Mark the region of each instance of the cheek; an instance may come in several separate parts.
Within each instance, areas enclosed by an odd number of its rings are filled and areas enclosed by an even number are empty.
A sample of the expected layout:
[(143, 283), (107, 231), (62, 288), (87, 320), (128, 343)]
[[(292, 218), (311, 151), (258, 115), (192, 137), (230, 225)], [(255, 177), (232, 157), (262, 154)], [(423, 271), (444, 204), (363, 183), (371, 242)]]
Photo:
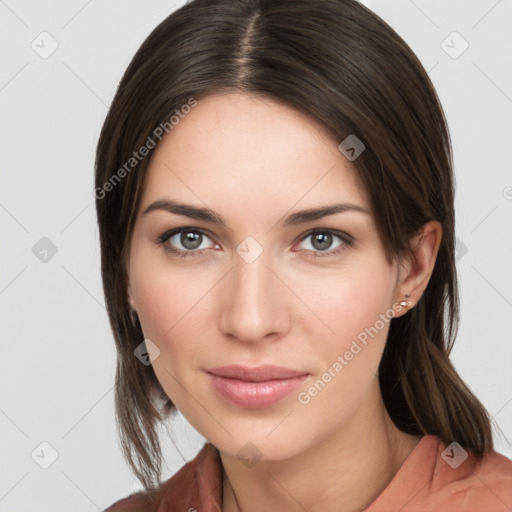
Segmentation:
[[(394, 276), (389, 266), (376, 259), (356, 265), (352, 265), (348, 271), (340, 271), (323, 276), (310, 276), (301, 280), (300, 287), (296, 288), (297, 295), (307, 304), (314, 315), (309, 312), (306, 316), (308, 320), (304, 325), (310, 332), (308, 338), (312, 340), (318, 339), (319, 334), (328, 342), (322, 345), (328, 353), (347, 349), (353, 339), (356, 339), (359, 334), (374, 325), (390, 307), (394, 291)], [(382, 331), (385, 338), (386, 331), (379, 323)], [(316, 345), (312, 350), (318, 351), (318, 345)]]
[[(385, 345), (391, 317), (389, 314), (394, 291), (394, 275), (389, 267), (375, 259), (371, 264), (351, 267), (351, 272), (345, 275), (331, 276), (327, 281), (330, 286), (316, 287), (317, 293), (309, 295), (309, 299), (315, 303), (312, 309), (322, 321), (323, 327), (320, 332), (318, 321), (314, 322), (312, 315), (307, 317), (312, 319), (306, 326), (310, 331), (304, 351), (304, 356), (318, 364), (313, 366), (315, 377), (298, 397), (298, 401), (310, 417), (325, 416), (325, 410), (331, 411), (336, 421), (326, 422), (325, 429), (347, 421), (363, 401), (369, 387), (377, 376), (378, 368)], [(308, 289), (307, 283), (303, 283), (303, 294)]]
[(214, 284), (213, 276), (211, 282), (207, 279), (210, 274), (207, 270), (195, 272), (181, 271), (165, 260), (163, 255), (161, 259), (153, 257), (152, 264), (136, 264), (152, 260), (142, 255), (134, 260), (131, 277), (132, 288), (134, 292), (138, 312), (144, 336), (152, 340), (159, 348), (162, 354), (170, 356), (159, 360), (168, 360), (174, 367), (179, 365), (171, 362), (186, 359), (191, 362), (197, 353), (197, 344), (201, 342), (200, 333), (203, 327), (199, 320), (207, 314), (205, 308), (209, 299), (208, 295)]
[(204, 329), (199, 328), (198, 315), (203, 315), (204, 303), (200, 300), (211, 287), (196, 280), (187, 273), (179, 273), (169, 265), (153, 265), (142, 268), (138, 274), (135, 270), (132, 277), (132, 286), (135, 291), (137, 307), (144, 337), (154, 342), (161, 352), (152, 364), (156, 376), (166, 393), (180, 411), (187, 411), (192, 421), (197, 411), (190, 411), (190, 391), (195, 385), (189, 380), (193, 374), (192, 370), (200, 366), (199, 358), (204, 351), (200, 348), (201, 339), (205, 337)]

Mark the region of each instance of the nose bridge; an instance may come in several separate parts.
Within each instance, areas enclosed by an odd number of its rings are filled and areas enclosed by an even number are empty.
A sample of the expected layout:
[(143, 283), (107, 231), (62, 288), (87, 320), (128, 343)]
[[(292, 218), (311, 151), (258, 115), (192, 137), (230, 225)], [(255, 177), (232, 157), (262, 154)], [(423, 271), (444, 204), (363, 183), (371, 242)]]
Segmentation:
[(282, 291), (277, 290), (279, 283), (270, 268), (272, 264), (270, 251), (258, 250), (249, 240), (248, 245), (240, 244), (234, 257), (233, 268), (225, 284), (225, 297), (221, 319), (221, 328), (224, 334), (234, 336), (242, 341), (258, 341), (270, 334), (280, 334), (286, 327), (285, 308), (283, 302), (284, 298)]

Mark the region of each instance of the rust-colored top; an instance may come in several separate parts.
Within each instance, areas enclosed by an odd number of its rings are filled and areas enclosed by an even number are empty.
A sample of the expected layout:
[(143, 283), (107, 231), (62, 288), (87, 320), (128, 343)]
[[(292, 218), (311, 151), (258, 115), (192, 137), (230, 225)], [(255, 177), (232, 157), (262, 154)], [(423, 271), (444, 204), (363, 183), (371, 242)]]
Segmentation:
[[(481, 459), (453, 444), (448, 446), (434, 435), (425, 435), (411, 452), (387, 487), (363, 512), (512, 512), (512, 460), (494, 451), (485, 453)], [(153, 501), (143, 492), (136, 493), (113, 504), (104, 512), (172, 512), (176, 511), (193, 512), (222, 512), (222, 468), (218, 450), (210, 443), (206, 443), (195, 458), (186, 464), (172, 477), (162, 484), (153, 494)]]

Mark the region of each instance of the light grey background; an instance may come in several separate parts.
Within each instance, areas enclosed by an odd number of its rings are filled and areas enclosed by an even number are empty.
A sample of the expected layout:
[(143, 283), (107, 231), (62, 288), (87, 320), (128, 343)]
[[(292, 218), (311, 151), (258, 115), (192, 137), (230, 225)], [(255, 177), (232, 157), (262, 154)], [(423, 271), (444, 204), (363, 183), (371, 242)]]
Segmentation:
[[(0, 223), (1, 229), (0, 258), (0, 512), (98, 511), (141, 487), (129, 472), (118, 448), (113, 406), (115, 351), (105, 309), (100, 278), (99, 245), (94, 206), (93, 179), (94, 152), (100, 129), (122, 74), (140, 44), (154, 27), (181, 3), (162, 0), (139, 1), (57, 0), (47, 2), (0, 0), (0, 100), (1, 124)], [(457, 178), (457, 232), (462, 314), (459, 336), (452, 355), (457, 369), (512, 441), (512, 382), (509, 375), (512, 358), (512, 156), (512, 84), (511, 53), (512, 1), (401, 0), (387, 1), (368, 0), (363, 2), (384, 18), (408, 42), (428, 70), (443, 103), (452, 134)], [(180, 416), (175, 426), (177, 450), (169, 440), (166, 445), (166, 479), (198, 452), (204, 440)], [(45, 236), (58, 248), (42, 263), (31, 249)], [(512, 447), (502, 436), (497, 436), (497, 450), (512, 458)], [(31, 44), (41, 53), (51, 51), (52, 39), (59, 45), (55, 52), (44, 59), (32, 49)], [(53, 448), (59, 456), (47, 470), (38, 465), (51, 462)], [(460, 56), (466, 40), (469, 46)]]

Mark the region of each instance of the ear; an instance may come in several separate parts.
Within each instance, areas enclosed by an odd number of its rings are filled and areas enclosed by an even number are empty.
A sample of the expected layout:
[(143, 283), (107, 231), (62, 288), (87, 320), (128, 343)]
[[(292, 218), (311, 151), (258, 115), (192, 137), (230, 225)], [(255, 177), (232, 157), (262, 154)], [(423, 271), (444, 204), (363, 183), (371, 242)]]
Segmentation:
[(442, 229), (441, 224), (437, 221), (430, 221), (424, 225), (418, 233), (412, 239), (410, 243), (414, 253), (413, 258), (409, 258), (405, 261), (400, 263), (397, 285), (397, 293), (396, 302), (406, 300), (410, 302), (410, 306), (402, 308), (404, 309), (395, 315), (398, 317), (405, 313), (418, 302), (427, 286), (434, 268), (438, 252), (442, 237)]

